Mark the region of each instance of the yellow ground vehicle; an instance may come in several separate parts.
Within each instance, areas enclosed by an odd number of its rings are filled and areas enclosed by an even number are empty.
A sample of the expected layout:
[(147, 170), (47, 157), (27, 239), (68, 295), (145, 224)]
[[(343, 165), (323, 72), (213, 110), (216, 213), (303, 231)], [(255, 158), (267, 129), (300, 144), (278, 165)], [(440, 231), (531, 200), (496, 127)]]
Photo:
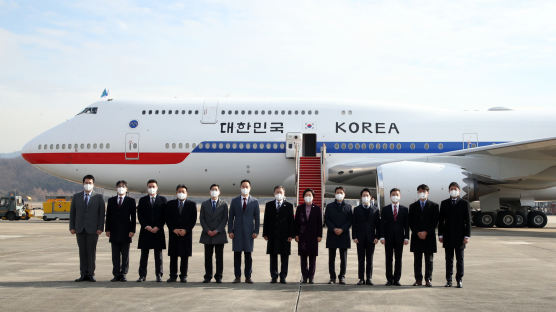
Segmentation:
[(45, 202), (43, 202), (43, 209), (44, 213), (43, 218), (44, 221), (48, 221), (58, 219), (69, 219), (70, 215), (70, 211), (72, 196), (47, 196)]

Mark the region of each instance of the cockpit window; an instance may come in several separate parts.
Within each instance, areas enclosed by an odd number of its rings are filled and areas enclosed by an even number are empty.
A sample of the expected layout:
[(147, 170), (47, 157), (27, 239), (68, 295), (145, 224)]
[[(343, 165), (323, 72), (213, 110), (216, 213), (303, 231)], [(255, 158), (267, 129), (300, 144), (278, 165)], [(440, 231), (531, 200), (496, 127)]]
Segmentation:
[(84, 114), (97, 114), (98, 107), (88, 107), (86, 108), (77, 115)]

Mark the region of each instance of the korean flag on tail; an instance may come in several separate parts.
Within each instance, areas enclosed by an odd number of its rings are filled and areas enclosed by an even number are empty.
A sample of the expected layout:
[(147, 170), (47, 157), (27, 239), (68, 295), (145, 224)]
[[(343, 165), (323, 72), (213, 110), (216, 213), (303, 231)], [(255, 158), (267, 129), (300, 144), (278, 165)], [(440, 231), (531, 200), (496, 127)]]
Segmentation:
[(306, 123), (305, 124), (305, 129), (314, 130), (316, 129), (316, 126), (314, 122), (308, 122)]

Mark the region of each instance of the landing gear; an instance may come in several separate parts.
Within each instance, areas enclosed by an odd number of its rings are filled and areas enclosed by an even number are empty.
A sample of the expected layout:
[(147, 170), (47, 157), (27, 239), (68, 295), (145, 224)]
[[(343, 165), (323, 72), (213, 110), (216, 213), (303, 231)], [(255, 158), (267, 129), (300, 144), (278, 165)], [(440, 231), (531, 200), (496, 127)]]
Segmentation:
[(496, 213), (492, 212), (478, 212), (476, 215), (477, 226), (482, 227), (493, 227), (495, 223), (496, 218)]
[(516, 214), (510, 211), (499, 211), (497, 215), (496, 224), (497, 227), (503, 228), (507, 228), (514, 227), (516, 223)]
[(546, 226), (548, 220), (546, 214), (540, 211), (536, 210), (533, 210), (529, 212), (527, 220), (528, 220), (528, 226), (532, 228), (541, 228), (545, 226)]

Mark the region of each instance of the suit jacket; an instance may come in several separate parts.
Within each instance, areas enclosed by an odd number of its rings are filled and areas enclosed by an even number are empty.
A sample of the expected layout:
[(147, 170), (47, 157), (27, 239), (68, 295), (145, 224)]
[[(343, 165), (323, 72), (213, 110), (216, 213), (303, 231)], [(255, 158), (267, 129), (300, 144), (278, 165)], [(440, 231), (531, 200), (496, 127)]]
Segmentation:
[[(349, 231), (353, 217), (352, 207), (344, 201), (339, 205), (336, 200), (326, 206), (325, 215), (325, 221), (327, 228), (326, 248), (341, 248), (346, 249), (351, 247), (351, 243)], [(334, 228), (340, 228), (344, 231), (339, 236), (334, 233)]]
[(70, 230), (74, 229), (78, 233), (84, 233), (91, 234), (96, 233), (97, 230), (104, 231), (105, 211), (105, 203), (102, 195), (92, 192), (90, 195), (88, 204), (85, 203), (84, 192), (80, 192), (73, 195), (72, 201), (70, 207), (70, 217), (69, 228)]
[[(416, 252), (433, 253), (437, 252), (436, 235), (436, 228), (438, 224), (439, 212), (439, 207), (437, 203), (427, 200), (422, 211), (421, 206), (420, 199), (409, 206), (409, 226), (411, 230), (411, 235), (410, 252)], [(426, 231), (427, 235), (425, 240), (420, 239), (417, 234), (417, 232)]]
[(354, 208), (352, 226), (352, 239), (358, 239), (359, 243), (363, 245), (367, 244), (374, 244), (374, 238), (378, 239), (380, 235), (380, 213), (379, 209), (375, 206), (371, 206), (367, 209), (362, 206), (364, 205), (360, 205)]
[[(220, 199), (217, 202), (215, 211), (213, 213), (211, 199), (205, 201), (201, 204), (200, 217), (200, 223), (202, 227), (202, 232), (200, 236), (200, 243), (205, 244), (213, 245), (226, 244), (228, 241), (225, 228), (228, 221), (228, 203)], [(215, 230), (219, 232), (215, 236), (211, 237), (206, 232), (210, 230)]]
[[(190, 257), (192, 254), (192, 232), (197, 220), (197, 210), (195, 202), (188, 200), (184, 201), (181, 215), (179, 211), (179, 203), (178, 199), (167, 202), (166, 209), (166, 221), (169, 231), (169, 241), (168, 254), (169, 256)], [(179, 236), (173, 232), (176, 229), (182, 229), (186, 230), (186, 236)]]
[(131, 243), (132, 239), (128, 236), (130, 232), (136, 233), (136, 200), (128, 196), (124, 197), (121, 207), (118, 204), (118, 196), (115, 196), (108, 199), (106, 218), (106, 226), (105, 228), (106, 232), (110, 232), (110, 237), (109, 242), (114, 243)]
[(232, 241), (232, 248), (235, 253), (240, 251), (247, 252), (252, 252), (254, 243), (253, 241), (252, 234), (258, 234), (260, 225), (260, 211), (259, 204), (256, 198), (249, 195), (245, 211), (244, 212), (242, 207), (243, 203), (243, 199), (241, 195), (231, 200), (231, 205), (229, 213), (228, 226), (228, 233), (234, 233), (234, 238)]
[(288, 241), (288, 238), (295, 238), (293, 205), (290, 203), (284, 200), (279, 210), (276, 209), (276, 200), (273, 200), (266, 203), (264, 215), (263, 236), (268, 238), (267, 245), (267, 254), (284, 254), (291, 255), (291, 242)]
[[(166, 243), (164, 230), (165, 218), (165, 213), (167, 200), (164, 196), (157, 195), (153, 207), (151, 204), (149, 195), (140, 198), (137, 208), (137, 214), (141, 227), (138, 244), (138, 249), (166, 249)], [(159, 231), (155, 234), (150, 232), (145, 229), (145, 226), (158, 227)]]
[(385, 243), (393, 244), (399, 246), (399, 245), (403, 246), (404, 240), (409, 238), (408, 208), (404, 206), (398, 204), (398, 213), (396, 222), (394, 219), (392, 205), (389, 205), (382, 208), (381, 213), (381, 238), (385, 238)]
[(438, 235), (443, 237), (443, 248), (465, 248), (465, 244), (463, 242), (465, 236), (470, 237), (471, 226), (470, 219), (470, 206), (468, 201), (458, 198), (455, 205), (452, 203), (452, 199), (450, 198), (441, 202), (438, 229)]
[(309, 216), (307, 216), (305, 204), (297, 206), (295, 217), (295, 236), (298, 236), (299, 240), (298, 245), (298, 254), (301, 256), (318, 256), (318, 237), (322, 237), (323, 233), (322, 211), (321, 208), (314, 204), (312, 204)]

